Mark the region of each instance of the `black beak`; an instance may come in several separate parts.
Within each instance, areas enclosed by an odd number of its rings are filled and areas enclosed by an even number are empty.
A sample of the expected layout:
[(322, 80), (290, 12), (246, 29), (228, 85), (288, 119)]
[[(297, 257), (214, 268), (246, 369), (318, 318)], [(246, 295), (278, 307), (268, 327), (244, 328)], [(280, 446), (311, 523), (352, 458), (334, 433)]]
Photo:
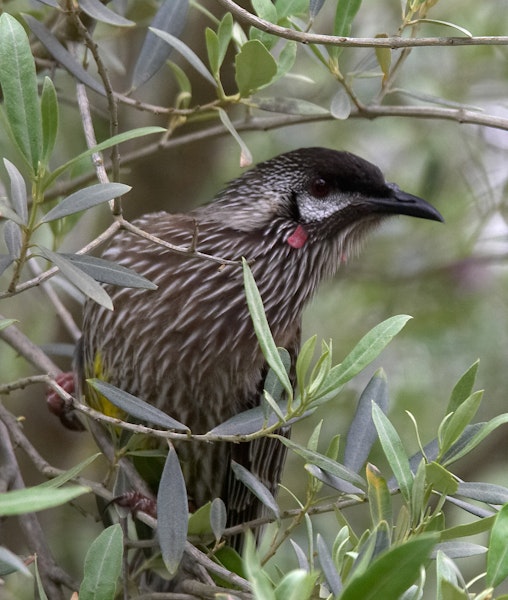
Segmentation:
[(435, 221), (444, 222), (442, 215), (430, 204), (424, 200), (418, 197), (403, 191), (395, 184), (387, 184), (391, 193), (386, 197), (376, 198), (372, 200), (379, 212), (406, 215)]

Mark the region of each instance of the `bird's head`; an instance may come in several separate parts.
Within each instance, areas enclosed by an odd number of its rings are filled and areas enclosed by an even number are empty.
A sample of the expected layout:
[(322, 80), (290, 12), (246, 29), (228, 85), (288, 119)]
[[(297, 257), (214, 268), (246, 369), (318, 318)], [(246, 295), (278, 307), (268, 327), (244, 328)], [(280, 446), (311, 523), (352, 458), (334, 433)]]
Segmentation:
[(438, 211), (423, 199), (403, 191), (395, 184), (387, 183), (379, 168), (367, 161), (351, 153), (316, 147), (298, 149), (278, 156), (260, 164), (229, 184), (210, 207), (214, 213), (214, 218), (223, 222), (225, 226), (249, 233), (268, 228), (273, 231), (273, 225), (277, 224), (279, 232), (291, 247), (300, 248), (314, 241), (342, 237), (347, 248), (362, 238), (365, 232), (385, 217), (396, 214), (406, 215), (439, 221), (443, 220)]

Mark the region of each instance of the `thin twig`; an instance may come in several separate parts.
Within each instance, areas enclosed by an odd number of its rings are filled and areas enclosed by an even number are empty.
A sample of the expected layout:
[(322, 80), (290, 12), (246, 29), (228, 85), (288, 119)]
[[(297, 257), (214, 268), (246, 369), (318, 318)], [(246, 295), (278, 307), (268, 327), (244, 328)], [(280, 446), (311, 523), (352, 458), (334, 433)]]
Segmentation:
[(231, 260), (211, 255), (195, 250), (195, 244), (194, 235), (190, 246), (186, 247), (178, 246), (170, 243), (139, 228), (128, 221), (122, 219), (122, 227), (138, 236), (153, 242), (154, 244), (162, 246), (177, 254), (189, 257), (194, 257), (215, 262), (221, 265), (231, 265), (240, 266), (240, 256), (238, 260)]
[[(88, 148), (92, 148), (97, 145), (97, 141), (91, 116), (89, 101), (87, 95), (86, 87), (81, 83), (76, 83), (76, 94), (87, 146)], [(96, 177), (100, 183), (108, 183), (109, 180), (102, 155), (100, 152), (92, 153), (92, 162), (95, 168), (95, 173)]]
[[(59, 374), (61, 371), (55, 363), (35, 344), (24, 334), (21, 331), (15, 324), (0, 330), (0, 338), (6, 342), (30, 363), (40, 371), (47, 373), (53, 377)], [(1, 314), (0, 320), (4, 318)]]
[[(110, 135), (113, 136), (118, 133), (119, 125), (117, 100), (106, 68), (103, 62), (97, 45), (79, 17), (79, 8), (75, 2), (68, 0), (67, 5), (69, 11), (73, 22), (84, 41), (86, 46), (91, 52), (97, 67), (98, 73), (104, 87), (108, 104), (108, 111), (110, 127)], [(81, 115), (85, 126), (85, 133), (88, 133), (87, 141), (88, 147), (93, 147), (96, 143), (91, 117), (89, 102), (84, 89), (80, 92), (79, 87), (83, 84), (78, 84), (78, 101)], [(120, 172), (120, 155), (118, 143), (112, 147), (111, 153), (112, 175), (113, 181), (118, 181)], [(121, 202), (120, 198), (115, 198), (109, 202), (114, 216), (122, 214)], [(107, 175), (104, 169), (99, 180), (103, 183), (108, 181)], [(81, 103), (79, 103), (79, 98), (81, 98)]]

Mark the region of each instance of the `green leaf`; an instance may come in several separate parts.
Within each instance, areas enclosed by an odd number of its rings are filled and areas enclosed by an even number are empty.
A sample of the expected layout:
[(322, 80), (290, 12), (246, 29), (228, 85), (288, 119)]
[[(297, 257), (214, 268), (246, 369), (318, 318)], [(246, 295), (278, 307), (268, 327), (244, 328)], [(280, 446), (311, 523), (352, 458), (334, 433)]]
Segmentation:
[[(438, 549), (436, 557), (436, 573), (438, 584), (438, 595), (437, 600), (455, 600), (458, 588), (456, 587), (459, 581), (459, 575), (458, 570), (454, 562), (444, 552)], [(442, 591), (443, 592), (448, 595), (445, 596), (441, 595)], [(451, 597), (447, 594), (452, 593)]]
[(235, 78), (239, 92), (242, 97), (248, 97), (257, 90), (269, 84), (275, 76), (277, 72), (277, 64), (274, 58), (262, 43), (257, 40), (250, 40), (243, 45), (235, 58)]
[(228, 115), (224, 109), (218, 107), (218, 111), (221, 121), (240, 147), (241, 152), (240, 159), (240, 166), (243, 167), (250, 166), (252, 163), (252, 155), (249, 149), (245, 143), (236, 130)]
[(322, 341), (321, 355), (315, 364), (310, 374), (308, 386), (304, 391), (308, 397), (312, 399), (317, 393), (330, 371), (332, 363), (332, 351), (331, 344), (329, 345)]
[(360, 551), (353, 565), (350, 573), (350, 577), (356, 577), (366, 571), (377, 556), (381, 553), (386, 551), (390, 546), (390, 527), (386, 521), (380, 521), (372, 531), (366, 530), (363, 535), (358, 545)]
[(185, 482), (176, 452), (172, 446), (169, 451), (160, 482), (157, 498), (157, 531), (161, 550), (164, 563), (170, 574), (174, 575), (177, 571), (183, 555), (187, 538), (188, 524), (188, 501)]
[(277, 10), (271, 0), (251, 0), (252, 6), (257, 16), (272, 23), (276, 24), (278, 20)]
[(217, 79), (219, 78), (219, 71), (220, 67), (219, 56), (219, 40), (217, 34), (211, 29), (208, 26), (205, 31), (205, 36), (208, 59), (211, 71), (213, 76)]
[(362, 489), (366, 489), (366, 483), (364, 479), (344, 466), (322, 454), (308, 449), (280, 435), (274, 435), (288, 448), (300, 456), (306, 461), (317, 466), (321, 469)]
[(108, 260), (91, 256), (74, 254), (59, 253), (66, 259), (75, 265), (98, 282), (125, 287), (153, 290), (157, 289), (157, 286), (147, 279), (131, 269)]
[(279, 21), (289, 16), (294, 15), (300, 15), (304, 16), (307, 10), (310, 12), (310, 5), (309, 0), (276, 0), (275, 4)]
[(306, 600), (311, 598), (319, 573), (309, 573), (303, 569), (296, 569), (287, 573), (282, 579), (275, 589), (275, 596), (276, 600)]
[(42, 137), (42, 152), (41, 161), (46, 168), (48, 166), (51, 155), (54, 148), (58, 131), (59, 117), (58, 101), (55, 88), (50, 78), (46, 76), (44, 81), (41, 98)]
[(55, 265), (60, 271), (62, 275), (67, 279), (78, 289), (84, 294), (102, 306), (110, 310), (114, 308), (110, 297), (102, 286), (76, 266), (61, 255), (50, 250), (42, 246), (36, 245), (37, 253)]
[(417, 468), (414, 472), (414, 476), (411, 494), (410, 512), (413, 523), (420, 523), (423, 517), (428, 501), (428, 496), (431, 491), (426, 484), (426, 464), (425, 459), (421, 458)]
[(317, 336), (315, 335), (304, 342), (297, 357), (296, 366), (297, 385), (300, 391), (304, 390), (307, 380), (307, 375), (312, 361), (316, 346)]
[(183, 56), (191, 66), (215, 87), (218, 85), (204, 64), (191, 48), (175, 36), (171, 34), (156, 28), (150, 27), (150, 31), (151, 31)]
[(171, 417), (164, 412), (136, 397), (110, 384), (98, 379), (87, 379), (87, 383), (108, 399), (113, 404), (128, 414), (142, 421), (151, 423), (157, 426), (172, 430), (189, 432), (189, 428)]
[(215, 498), (211, 504), (209, 520), (210, 520), (210, 525), (215, 537), (217, 543), (221, 538), (226, 527), (227, 523), (227, 514), (226, 507), (223, 500), (220, 498)]
[(19, 257), (21, 249), (22, 243), (22, 235), (20, 227), (12, 221), (8, 221), (4, 227), (4, 235), (5, 243), (7, 247), (9, 254), (10, 258), (15, 258)]
[(274, 80), (278, 80), (287, 74), (293, 66), (296, 58), (297, 48), (297, 43), (294, 41), (288, 41), (280, 53), (278, 57), (277, 64), (277, 72), (276, 76)]
[[(258, 406), (254, 408), (237, 414), (210, 430), (209, 434), (225, 436), (232, 435), (236, 436), (241, 435), (248, 435), (263, 429), (278, 424), (282, 424), (279, 418), (273, 411), (267, 418), (265, 408), (266, 407)], [(308, 416), (313, 411), (309, 411), (300, 417), (284, 420), (287, 425), (291, 424), (302, 418)], [(283, 413), (286, 409), (287, 403), (284, 402), (279, 405)]]
[(192, 87), (189, 79), (183, 69), (182, 69), (175, 63), (171, 61), (167, 61), (167, 64), (172, 71), (178, 85), (180, 92), (178, 97), (179, 101), (179, 106), (183, 108), (187, 108), (189, 106), (192, 95)]
[(332, 395), (336, 395), (340, 387), (359, 373), (371, 362), (375, 359), (412, 317), (405, 315), (397, 315), (386, 320), (376, 326), (363, 337), (342, 363), (332, 368), (322, 387), (319, 392), (319, 396), (326, 397)]
[(18, 556), (5, 547), (0, 546), (0, 577), (4, 578), (7, 575), (16, 572), (21, 573), (26, 576), (31, 577), (33, 576), (26, 566), (23, 560)]
[(438, 593), (437, 600), (469, 600), (470, 596), (466, 589), (461, 589), (456, 585), (451, 582), (444, 579), (438, 579)]
[(65, 504), (82, 495), (90, 492), (90, 488), (76, 485), (72, 485), (64, 488), (55, 489), (38, 486), (18, 490), (10, 491), (0, 494), (0, 516), (11, 516), (34, 512), (51, 508)]
[(458, 485), (457, 494), (475, 500), (491, 504), (502, 505), (508, 503), (508, 488), (499, 485), (481, 482), (460, 482)]
[(309, 116), (329, 115), (330, 113), (326, 108), (305, 100), (288, 97), (257, 97), (252, 101), (252, 105), (258, 109), (276, 113)]
[(352, 105), (350, 97), (344, 88), (340, 87), (333, 96), (330, 103), (330, 114), (336, 119), (341, 120), (345, 120), (351, 115)]
[(464, 541), (458, 541), (454, 540), (448, 542), (438, 543), (434, 549), (433, 554), (437, 552), (444, 552), (447, 557), (451, 559), (464, 558), (481, 555), (487, 553), (487, 548), (482, 545)]
[(236, 478), (244, 484), (262, 503), (265, 507), (269, 509), (278, 520), (280, 516), (279, 508), (272, 494), (265, 485), (248, 470), (240, 464), (234, 461), (231, 461), (231, 468)]
[(460, 537), (468, 537), (489, 531), (490, 531), (497, 515), (492, 516), (479, 519), (470, 523), (449, 528), (441, 531), (440, 534), (440, 541), (453, 540)]
[[(134, 68), (131, 85), (131, 89), (135, 90), (144, 83), (148, 81), (164, 65), (173, 48), (166, 43), (152, 31), (148, 31), (145, 37)], [(151, 26), (164, 31), (174, 36), (179, 37), (184, 27), (187, 20), (189, 0), (164, 0), (157, 11), (151, 23)]]
[[(284, 388), (276, 373), (270, 368), (265, 379), (264, 385), (265, 397), (267, 393), (268, 395), (266, 399), (270, 404), (272, 409), (279, 417), (283, 421), (285, 420), (283, 413), (280, 407), (280, 403), (284, 400)], [(287, 350), (283, 348), (278, 348), (279, 354), (286, 371), (288, 374), (290, 372), (291, 364), (291, 358)]]
[(447, 420), (440, 429), (439, 443), (440, 449), (440, 456), (443, 456), (459, 438), (470, 423), (474, 417), (480, 405), (483, 395), (483, 391), (479, 391), (474, 393), (461, 403), (453, 414)]
[(508, 504), (505, 504), (499, 512), (494, 522), (490, 538), (487, 560), (487, 567), (486, 582), (488, 586), (495, 587), (508, 577), (508, 546), (507, 542), (508, 536)]
[[(353, 21), (361, 5), (362, 0), (338, 0), (334, 23), (333, 35), (340, 37), (349, 37), (351, 30)], [(331, 56), (337, 59), (343, 50), (343, 47), (333, 46), (329, 49)]]
[[(391, 48), (377, 46), (375, 49), (376, 58), (383, 74), (383, 83), (387, 80), (388, 76), (389, 76), (392, 56), (392, 52)], [(385, 38), (389, 36), (384, 33), (382, 34), (377, 34), (375, 38)]]
[(38, 170), (42, 147), (42, 127), (35, 66), (28, 38), (21, 24), (14, 17), (4, 12), (0, 17), (0, 85), (2, 89), (5, 109), (13, 139), (30, 168), (33, 176)]
[(317, 547), (319, 562), (329, 588), (332, 593), (336, 596), (342, 591), (342, 582), (327, 546), (321, 535), (317, 534)]
[(358, 473), (365, 463), (372, 447), (378, 437), (372, 418), (372, 402), (376, 403), (385, 414), (387, 411), (389, 402), (387, 381), (386, 376), (383, 370), (379, 369), (373, 376), (362, 393), (360, 397), (354, 418), (348, 431), (344, 453), (344, 465), (353, 471)]
[(0, 219), (5, 219), (13, 222), (20, 226), (23, 226), (23, 219), (19, 216), (17, 212), (0, 199)]
[(368, 600), (391, 599), (397, 598), (416, 581), (419, 575), (421, 566), (427, 561), (428, 557), (438, 538), (436, 534), (428, 533), (416, 536), (405, 543), (392, 548), (375, 559), (363, 573), (352, 577), (345, 587), (341, 595), (341, 600)]
[(256, 546), (252, 532), (248, 530), (245, 536), (245, 543), (243, 560), (243, 564), (247, 578), (251, 583), (255, 600), (276, 600), (275, 594), (271, 585), (269, 577), (263, 569), (258, 555), (256, 551)]
[(468, 37), (472, 39), (473, 35), (470, 31), (463, 27), (453, 23), (446, 21), (439, 20), (435, 19), (421, 18), (416, 21), (419, 23), (428, 23), (448, 27), (456, 30)]
[(118, 578), (121, 572), (123, 553), (123, 534), (120, 524), (115, 524), (102, 531), (98, 537), (92, 543), (86, 555), (85, 560), (83, 580), (79, 592), (79, 600), (114, 600)]
[(133, 21), (129, 20), (116, 13), (103, 4), (100, 0), (80, 0), (79, 5), (80, 9), (94, 19), (107, 24), (120, 27), (132, 27), (137, 24)]
[(39, 572), (37, 556), (35, 558), (35, 568), (36, 580), (36, 584), (38, 595), (38, 599), (41, 600), (48, 600), (48, 598), (43, 588), (42, 580)]
[(114, 183), (100, 183), (78, 190), (64, 199), (41, 219), (41, 223), (49, 222), (80, 212), (128, 193), (132, 188), (126, 184)]
[(477, 360), (461, 377), (454, 387), (447, 407), (445, 413), (448, 414), (457, 410), (457, 409), (472, 393), (479, 365), (479, 360)]
[(262, 300), (256, 285), (254, 278), (246, 260), (242, 257), (245, 292), (248, 306), (255, 332), (264, 356), (269, 366), (275, 373), (284, 387), (290, 399), (293, 395), (293, 391), (289, 377), (273, 338), (264, 310)]
[(445, 495), (452, 495), (456, 493), (458, 488), (458, 483), (454, 476), (441, 465), (436, 462), (431, 462), (425, 466), (427, 482), (432, 485), (435, 490)]
[(211, 502), (208, 502), (189, 515), (188, 526), (187, 536), (199, 536), (210, 535), (212, 531), (210, 523), (211, 507)]
[(42, 44), (57, 61), (64, 68), (79, 81), (102, 96), (106, 95), (103, 85), (99, 82), (87, 71), (83, 67), (74, 57), (46, 27), (31, 15), (25, 14), (22, 16), (32, 31)]
[(218, 61), (219, 69), (222, 64), (225, 58), (229, 44), (232, 38), (233, 30), (233, 18), (230, 12), (225, 14), (220, 23), (217, 31), (218, 41)]
[(22, 224), (26, 225), (28, 221), (27, 191), (25, 182), (22, 175), (15, 165), (5, 158), (3, 159), (10, 181), (10, 200), (20, 221), (14, 221), (18, 224)]
[(323, 422), (321, 419), (312, 432), (308, 440), (307, 445), (308, 450), (316, 452), (318, 447), (319, 439)]
[(102, 453), (97, 453), (88, 457), (78, 464), (56, 477), (52, 479), (46, 481), (42, 483), (37, 487), (41, 488), (53, 488), (60, 487), (74, 478), (83, 470), (100, 456), (102, 456)]
[(413, 481), (413, 476), (411, 472), (408, 459), (399, 436), (395, 429), (387, 417), (382, 411), (380, 407), (373, 403), (372, 406), (372, 414), (374, 423), (378, 433), (383, 450), (401, 490), (402, 495), (406, 502), (410, 503), (411, 489)]
[[(477, 423), (466, 428), (464, 437), (467, 438), (454, 453), (453, 451), (453, 447), (443, 459), (443, 465), (445, 466), (457, 460), (470, 452), (478, 445), (489, 435), (500, 426), (508, 423), (508, 413), (504, 413), (485, 423)], [(471, 430), (471, 434), (467, 433)]]
[(381, 475), (379, 471), (374, 465), (368, 464), (366, 468), (366, 475), (368, 486), (368, 493), (369, 505), (371, 513), (372, 522), (376, 525), (383, 521), (389, 524), (392, 524), (392, 507), (391, 496), (386, 481)]
[(96, 153), (109, 148), (115, 145), (140, 137), (156, 133), (164, 133), (166, 129), (156, 126), (140, 127), (114, 136), (81, 153), (56, 169), (44, 180), (44, 189), (46, 189), (61, 175), (68, 169), (79, 163), (83, 159)]

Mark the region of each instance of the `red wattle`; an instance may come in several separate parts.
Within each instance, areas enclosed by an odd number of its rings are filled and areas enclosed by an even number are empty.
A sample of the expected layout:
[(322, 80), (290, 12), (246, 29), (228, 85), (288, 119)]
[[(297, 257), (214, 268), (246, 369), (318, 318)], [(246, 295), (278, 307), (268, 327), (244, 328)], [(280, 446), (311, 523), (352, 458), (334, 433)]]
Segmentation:
[(308, 238), (308, 234), (302, 226), (303, 225), (298, 225), (294, 232), (287, 238), (287, 242), (291, 247), (296, 248), (302, 248), (305, 244)]

